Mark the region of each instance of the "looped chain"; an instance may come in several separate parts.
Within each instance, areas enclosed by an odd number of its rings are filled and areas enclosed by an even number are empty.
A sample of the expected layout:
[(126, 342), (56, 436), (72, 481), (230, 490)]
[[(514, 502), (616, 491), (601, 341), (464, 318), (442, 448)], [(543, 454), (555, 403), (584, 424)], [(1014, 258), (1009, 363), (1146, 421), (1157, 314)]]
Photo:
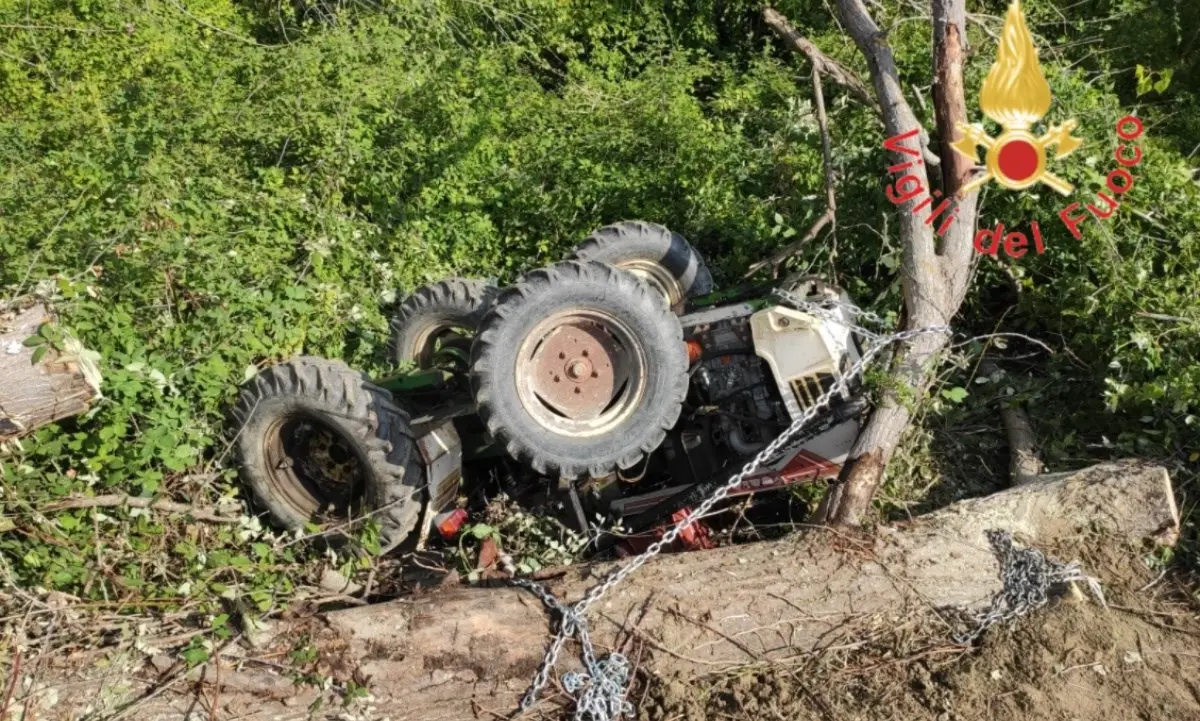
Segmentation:
[(1097, 580), (1085, 574), (1077, 561), (1064, 563), (1048, 558), (1037, 548), (1016, 548), (1010, 532), (1001, 530), (987, 530), (986, 535), (999, 562), (1002, 588), (994, 597), (988, 609), (974, 616), (974, 630), (954, 637), (957, 643), (967, 645), (979, 638), (988, 628), (1002, 622), (1009, 622), (1047, 604), (1054, 588), (1074, 581), (1085, 582), (1103, 606), (1107, 606), (1103, 592)]
[(887, 347), (926, 334), (950, 334), (950, 328), (943, 325), (882, 334), (863, 327), (859, 320), (883, 326), (884, 321), (877, 315), (840, 301), (812, 302), (779, 288), (773, 293), (777, 299), (798, 310), (850, 329), (867, 344), (859, 359), (777, 437), (723, 485), (643, 552), (612, 572), (601, 582), (594, 586), (573, 606), (565, 606), (542, 585), (523, 579), (514, 579), (511, 584), (534, 592), (557, 618), (557, 631), (519, 707), (522, 712), (531, 708), (547, 683), (567, 638), (577, 638), (581, 648), (585, 673), (563, 675), (563, 686), (577, 698), (572, 721), (615, 721), (623, 715), (632, 715), (634, 708), (625, 698), (629, 673), (628, 660), (617, 652), (597, 660), (588, 632), (585, 613), (602, 596), (672, 544), (676, 539), (779, 451), (801, 430), (810, 423), (836, 399), (849, 390), (851, 382)]

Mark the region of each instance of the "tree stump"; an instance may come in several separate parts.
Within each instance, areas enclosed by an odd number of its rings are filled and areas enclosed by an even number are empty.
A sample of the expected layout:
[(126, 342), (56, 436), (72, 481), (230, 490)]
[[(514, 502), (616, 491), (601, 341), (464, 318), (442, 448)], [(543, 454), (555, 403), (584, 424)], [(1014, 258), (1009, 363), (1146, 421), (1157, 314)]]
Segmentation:
[(65, 361), (53, 350), (48, 351), (34, 364), (33, 357), (37, 347), (23, 345), (27, 339), (36, 334), (41, 325), (54, 320), (44, 305), (37, 303), (8, 316), (0, 313), (0, 441), (17, 438), (49, 423), (85, 412), (99, 393), (90, 385), (74, 361)]

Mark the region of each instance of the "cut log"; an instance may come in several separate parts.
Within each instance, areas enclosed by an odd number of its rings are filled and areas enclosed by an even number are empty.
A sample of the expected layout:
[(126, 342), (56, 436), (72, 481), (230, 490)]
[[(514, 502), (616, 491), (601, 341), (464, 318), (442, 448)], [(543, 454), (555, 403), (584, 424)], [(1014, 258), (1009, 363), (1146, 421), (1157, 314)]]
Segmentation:
[(54, 319), (43, 305), (35, 304), (9, 318), (0, 313), (0, 441), (16, 438), (46, 424), (84, 412), (98, 395), (74, 362), (62, 362), (54, 351), (47, 352), (36, 364), (32, 362), (36, 348), (23, 345), (26, 339), (36, 334), (41, 325)]
[[(780, 662), (815, 649), (856, 642), (862, 637), (841, 637), (869, 620), (880, 628), (918, 612), (951, 607), (980, 610), (1001, 587), (997, 564), (983, 532), (993, 528), (1010, 530), (1019, 541), (1049, 550), (1087, 535), (1089, 543), (1116, 552), (1175, 542), (1179, 519), (1166, 469), (1125, 461), (1052, 476), (988, 497), (965, 501), (865, 538), (848, 537), (830, 529), (815, 529), (783, 540), (657, 557), (598, 602), (589, 614), (592, 636), (600, 652), (627, 644), (641, 645), (640, 668), (655, 674), (692, 676), (760, 662)], [(515, 588), (457, 588), (399, 601), (329, 613), (321, 617), (278, 622), (268, 658), (283, 658), (289, 650), (312, 642), (326, 659), (320, 673), (368, 686), (377, 715), (397, 721), (440, 721), (499, 718), (512, 712), (540, 662), (550, 636), (547, 613), (533, 594)], [(291, 686), (269, 665), (235, 662), (230, 653), (219, 671), (209, 667), (193, 670), (196, 678), (218, 685), (223, 716), (259, 719), (303, 718), (317, 692)], [(565, 601), (578, 600), (612, 565), (573, 570), (550, 587)], [(193, 699), (159, 700), (143, 705), (130, 719), (178, 719)], [(569, 644), (563, 652), (558, 671), (573, 667), (575, 652)]]

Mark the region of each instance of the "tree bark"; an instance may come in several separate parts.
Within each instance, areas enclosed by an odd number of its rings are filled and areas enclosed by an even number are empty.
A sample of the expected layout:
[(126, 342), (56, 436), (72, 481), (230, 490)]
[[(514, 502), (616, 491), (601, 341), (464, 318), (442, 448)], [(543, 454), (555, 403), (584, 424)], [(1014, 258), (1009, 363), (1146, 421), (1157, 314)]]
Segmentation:
[[(588, 622), (599, 652), (620, 648), (645, 671), (662, 677), (699, 675), (762, 662), (787, 662), (811, 652), (854, 643), (923, 612), (950, 618), (947, 607), (981, 610), (1001, 587), (997, 564), (983, 532), (995, 528), (1009, 530), (1017, 539), (1070, 561), (1070, 545), (1085, 535), (1101, 552), (1141, 553), (1145, 543), (1172, 544), (1177, 539), (1179, 518), (1166, 469), (1128, 461), (1052, 476), (988, 497), (964, 501), (867, 538), (819, 528), (783, 540), (657, 557), (594, 605)], [(190, 678), (220, 700), (222, 718), (303, 719), (321, 692), (310, 686), (296, 686), (279, 666), (297, 649), (316, 649), (319, 675), (367, 686), (380, 713), (398, 721), (440, 721), (508, 717), (540, 662), (550, 636), (546, 611), (532, 594), (515, 588), (457, 588), (434, 591), (405, 600), (280, 621), (257, 647), (224, 649), (219, 673), (212, 662), (193, 670)], [(573, 568), (551, 586), (560, 599), (574, 602), (612, 567)], [(196, 697), (168, 699), (164, 696), (128, 715), (127, 719), (177, 719)], [(557, 671), (572, 669), (575, 651), (566, 647)], [(84, 688), (73, 695), (84, 705), (101, 696)], [(334, 717), (343, 710), (327, 698), (322, 712)], [(173, 659), (164, 655), (156, 665), (172, 669)]]
[(37, 333), (40, 325), (53, 321), (52, 317), (43, 305), (35, 304), (7, 320), (0, 315), (0, 441), (19, 437), (49, 423), (84, 412), (98, 395), (74, 363), (60, 361), (55, 351), (49, 351), (36, 364), (32, 362), (37, 347), (25, 346), (24, 341)]
[[(972, 241), (975, 229), (977, 193), (957, 197), (972, 168), (961, 163), (947, 145), (959, 136), (956, 123), (967, 116), (961, 75), (965, 42), (963, 28), (964, 0), (933, 0), (934, 38), (935, 113), (943, 149), (941, 195), (957, 199), (951, 213), (957, 216), (938, 246), (934, 225), (927, 224), (914, 209), (933, 193), (926, 166), (919, 163), (906, 172), (916, 176), (927, 194), (918, 195), (899, 207), (899, 230), (904, 251), (902, 266), (906, 329), (947, 325), (957, 313), (969, 284), (972, 266)], [(924, 334), (899, 347), (893, 357), (892, 376), (902, 390), (889, 390), (864, 427), (837, 482), (831, 486), (817, 513), (824, 523), (851, 527), (862, 522), (911, 417), (911, 408), (926, 396), (932, 369), (947, 340), (947, 335)], [(895, 137), (921, 127), (906, 99), (890, 45), (861, 0), (838, 0), (837, 7), (846, 28), (867, 60), (888, 137)], [(902, 143), (920, 153), (920, 140), (912, 137)], [(913, 157), (895, 151), (893, 162), (906, 163)]]

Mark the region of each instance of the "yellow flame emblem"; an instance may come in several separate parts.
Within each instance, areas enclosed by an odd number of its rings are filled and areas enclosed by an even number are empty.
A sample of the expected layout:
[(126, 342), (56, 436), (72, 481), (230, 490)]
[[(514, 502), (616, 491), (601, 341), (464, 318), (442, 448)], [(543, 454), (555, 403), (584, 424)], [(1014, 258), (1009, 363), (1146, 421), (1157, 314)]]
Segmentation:
[(1074, 152), (1083, 141), (1070, 135), (1077, 125), (1074, 118), (1052, 128), (1039, 138), (1030, 130), (1048, 111), (1052, 101), (1050, 87), (1039, 65), (1036, 49), (1018, 0), (1014, 0), (1007, 11), (997, 56), (983, 84), (980, 94), (980, 107), (985, 115), (1003, 127), (1003, 132), (996, 138), (991, 138), (981, 124), (957, 125), (964, 137), (951, 144), (956, 151), (978, 163), (977, 146), (985, 147), (987, 172), (965, 185), (961, 192), (965, 194), (982, 186), (993, 179), (1008, 189), (1022, 189), (1042, 182), (1064, 195), (1073, 192), (1073, 185), (1045, 169), (1047, 150), (1055, 147), (1054, 159), (1060, 159)]

